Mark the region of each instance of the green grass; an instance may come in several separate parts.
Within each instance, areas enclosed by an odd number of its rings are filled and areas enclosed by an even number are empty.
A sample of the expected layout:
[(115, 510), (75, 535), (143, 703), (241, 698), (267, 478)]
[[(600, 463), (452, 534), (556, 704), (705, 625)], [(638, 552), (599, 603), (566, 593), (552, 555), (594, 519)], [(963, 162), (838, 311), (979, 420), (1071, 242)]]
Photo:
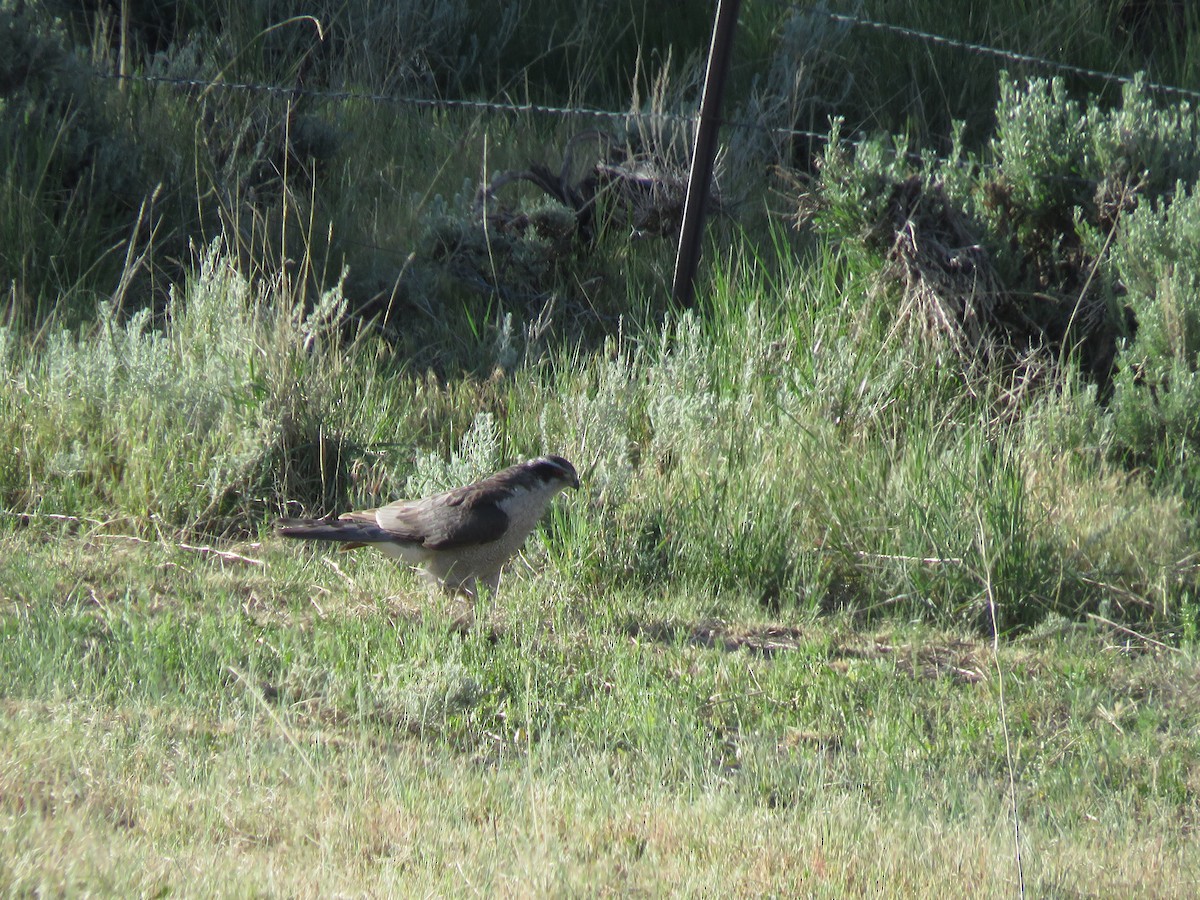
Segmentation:
[(529, 893), (614, 892), (1012, 895), (1017, 881), (1002, 714), (1009, 727), (1026, 887), (1033, 894), (1126, 894), (1152, 883), (1154, 896), (1190, 896), (1200, 878), (1200, 854), (1189, 836), (1197, 810), (1200, 695), (1194, 652), (1165, 651), (1102, 626), (1061, 623), (999, 649), (975, 634), (900, 623), (864, 628), (843, 616), (765, 615), (754, 598), (688, 592), (580, 591), (566, 565), (517, 575), (466, 632), (454, 624), (457, 610), (378, 557), (315, 553), (276, 541), (225, 546), (225, 559), (179, 545), (35, 525), (0, 536), (0, 671), (4, 672), (0, 724), (0, 884), (6, 892), (192, 893), (202, 872), (206, 891), (240, 894), (419, 891)]
[[(668, 891), (843, 895), (847, 892), (1012, 894), (1019, 879), (1010, 793), (1015, 792), (1025, 883), (1033, 893), (1125, 893), (1151, 881), (1167, 896), (1189, 896), (1200, 873), (1189, 837), (1198, 801), (1195, 570), (1187, 499), (1115, 464), (1103, 451), (1105, 417), (1082, 387), (1041, 394), (1017, 420), (997, 419), (988, 396), (963, 397), (956, 370), (929, 364), (855, 307), (871, 281), (838, 256), (719, 268), (700, 310), (645, 321), (594, 349), (545, 346), (516, 332), (517, 362), (484, 380), (416, 375), (390, 363), (382, 340), (328, 329), (339, 294), (312, 316), (280, 283), (257, 292), (214, 252), (160, 330), (135, 319), (3, 345), (6, 515), (0, 533), (0, 811), (5, 817), (0, 888), (13, 891), (187, 892), (198, 870), (222, 893)], [(578, 464), (584, 489), (558, 502), (495, 603), (470, 611), (425, 592), (384, 559), (253, 540), (284, 501), (316, 511), (428, 492), (551, 448)], [(495, 352), (485, 332), (467, 350)]]
[[(0, 338), (0, 893), (14, 895), (655, 894), (819, 896), (1194, 896), (1200, 881), (1200, 694), (1195, 403), (1197, 355), (1194, 114), (1139, 91), (1071, 104), (1073, 85), (1000, 80), (979, 58), (841, 26), (761, 4), (745, 14), (729, 118), (825, 131), (826, 114), (955, 147), (977, 167), (916, 163), (886, 135), (768, 192), (764, 169), (797, 161), (769, 135), (731, 128), (694, 311), (670, 308), (672, 242), (632, 236), (619, 216), (589, 245), (472, 211), (480, 183), (542, 162), (555, 174), (572, 136), (596, 122), (98, 82), (89, 69), (115, 70), (112, 21), (6, 13), (17, 89), (0, 120), (15, 149), (0, 167), (9, 300)], [(400, 38), (353, 2), (321, 13), (325, 41), (316, 49), (309, 18), (274, 27), (247, 14), (137, 20), (129, 38), (132, 70), (362, 91), (541, 99), (666, 112), (693, 109), (698, 73), (691, 45), (654, 56), (668, 22), (656, 14), (567, 30), (445, 2)], [(492, 602), (451, 603), (379, 557), (280, 543), (269, 528), (277, 514), (321, 514), (440, 490), (541, 452), (563, 453), (580, 469), (582, 490), (558, 501)], [(1117, 373), (1098, 385), (1068, 345), (1027, 372), (963, 366), (896, 284), (894, 187), (913, 177), (938, 217), (909, 216), (914, 247), (933, 249), (932, 287), (964, 291), (990, 221), (998, 287), (1012, 298), (1077, 310), (1092, 284), (1120, 324), (1128, 301), (1140, 330), (1114, 329)], [(998, 0), (952, 35), (1124, 71), (1153, 59), (1160, 80), (1186, 82), (1193, 29), (1178, 28), (1155, 52), (1113, 12), (1056, 2), (1034, 16)], [(496, 205), (557, 226), (570, 220), (528, 184), (505, 186)], [(943, 31), (943, 11), (911, 2), (878, 17)], [(682, 137), (666, 126), (626, 137), (668, 157)], [(536, 77), (572, 59), (568, 81)], [(572, 179), (596, 163), (581, 143)], [(799, 205), (811, 231), (783, 227)]]
[[(870, 291), (867, 275), (831, 260), (779, 261), (772, 283), (754, 271), (723, 271), (705, 290), (706, 310), (669, 316), (595, 350), (554, 348), (514, 335), (515, 363), (483, 380), (415, 375), (388, 361), (389, 345), (369, 336), (348, 340), (332, 325), (343, 307), (335, 289), (311, 312), (282, 287), (257, 292), (213, 248), (197, 280), (177, 295), (164, 331), (106, 315), (91, 333), (52, 332), (42, 350), (11, 343), (0, 358), (12, 389), (0, 399), (0, 434), (15, 451), (0, 480), (9, 510), (127, 522), (138, 533), (250, 534), (288, 505), (320, 512), (444, 489), (541, 451), (561, 452), (584, 473), (584, 500), (555, 520), (555, 552), (570, 555), (589, 588), (659, 590), (666, 584), (707, 593), (757, 595), (764, 608), (890, 610), (936, 622), (990, 629), (989, 596), (1002, 631), (1032, 627), (1046, 615), (1098, 612), (1158, 629), (1190, 627), (1181, 604), (1195, 589), (1192, 515), (1185, 486), (1126, 473), (1104, 451), (1112, 423), (1083, 387), (1038, 395), (1015, 422), (998, 419), (988, 394), (964, 395), (956, 368), (939, 365), (934, 354), (888, 338), (885, 323), (862, 320), (861, 297)], [(477, 359), (495, 351), (493, 334), (481, 334), (467, 351)]]

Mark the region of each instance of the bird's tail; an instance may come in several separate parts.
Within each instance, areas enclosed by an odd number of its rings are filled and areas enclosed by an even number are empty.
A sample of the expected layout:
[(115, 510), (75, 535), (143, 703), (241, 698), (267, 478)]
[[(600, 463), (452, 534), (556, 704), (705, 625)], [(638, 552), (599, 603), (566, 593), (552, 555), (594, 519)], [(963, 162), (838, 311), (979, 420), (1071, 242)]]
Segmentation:
[(346, 549), (378, 543), (389, 543), (393, 537), (376, 524), (362, 521), (332, 518), (320, 519), (282, 519), (276, 525), (276, 532), (280, 535), (289, 538), (335, 542), (344, 544)]

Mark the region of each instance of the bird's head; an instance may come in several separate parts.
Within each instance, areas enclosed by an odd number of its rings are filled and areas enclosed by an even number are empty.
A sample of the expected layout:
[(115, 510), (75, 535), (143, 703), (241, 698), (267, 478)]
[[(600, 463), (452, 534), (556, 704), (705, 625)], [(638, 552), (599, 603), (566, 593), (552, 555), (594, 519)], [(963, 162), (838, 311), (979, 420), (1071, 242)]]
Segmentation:
[(568, 487), (578, 489), (580, 485), (577, 473), (573, 465), (563, 457), (555, 455), (546, 455), (530, 461), (525, 465), (534, 475), (548, 485), (558, 484), (560, 490)]

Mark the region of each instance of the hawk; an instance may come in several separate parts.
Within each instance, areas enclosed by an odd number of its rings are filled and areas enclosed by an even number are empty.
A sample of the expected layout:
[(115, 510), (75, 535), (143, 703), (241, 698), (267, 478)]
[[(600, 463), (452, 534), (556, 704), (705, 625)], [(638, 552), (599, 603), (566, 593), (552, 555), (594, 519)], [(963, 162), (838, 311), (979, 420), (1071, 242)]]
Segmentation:
[(276, 531), (284, 537), (344, 543), (344, 550), (370, 545), (421, 570), (424, 576), (452, 593), (461, 591), (474, 598), (479, 580), (495, 594), (503, 567), (519, 550), (554, 498), (567, 488), (580, 487), (575, 467), (562, 456), (548, 455), (509, 467), (477, 482), (423, 499), (398, 501), (379, 508), (354, 511), (321, 519), (281, 519)]

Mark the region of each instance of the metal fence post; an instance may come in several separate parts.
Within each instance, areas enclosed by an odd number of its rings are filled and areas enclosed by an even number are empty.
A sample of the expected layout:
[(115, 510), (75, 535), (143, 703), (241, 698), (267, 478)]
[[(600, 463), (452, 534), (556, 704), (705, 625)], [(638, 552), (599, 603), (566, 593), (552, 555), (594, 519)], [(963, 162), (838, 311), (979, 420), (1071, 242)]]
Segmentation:
[(703, 92), (681, 227), (672, 291), (675, 302), (684, 307), (694, 306), (694, 279), (699, 260), (704, 220), (720, 125), (719, 114), (730, 60), (740, 0), (718, 0)]

